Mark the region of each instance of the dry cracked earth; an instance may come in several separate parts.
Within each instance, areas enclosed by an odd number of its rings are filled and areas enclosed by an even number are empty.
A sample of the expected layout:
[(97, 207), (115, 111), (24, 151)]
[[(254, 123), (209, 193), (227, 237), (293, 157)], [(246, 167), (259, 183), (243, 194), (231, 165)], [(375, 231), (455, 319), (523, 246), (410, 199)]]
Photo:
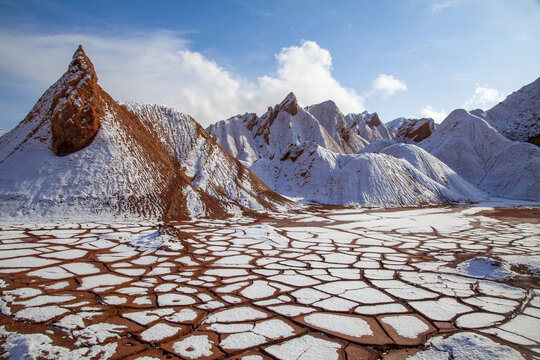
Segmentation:
[(439, 207), (395, 210), (321, 209), (307, 213), (260, 219), (245, 218), (228, 221), (190, 221), (158, 227), (153, 224), (87, 224), (38, 226), (3, 224), (0, 231), (0, 352), (5, 358), (126, 359), (356, 359), (540, 358), (540, 210)]

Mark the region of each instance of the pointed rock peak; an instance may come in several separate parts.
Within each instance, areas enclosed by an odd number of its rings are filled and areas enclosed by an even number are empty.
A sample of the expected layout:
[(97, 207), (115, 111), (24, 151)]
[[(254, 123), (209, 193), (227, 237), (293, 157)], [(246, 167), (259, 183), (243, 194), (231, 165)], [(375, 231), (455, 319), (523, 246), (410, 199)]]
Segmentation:
[(280, 105), (295, 102), (297, 101), (295, 94), (292, 92), (290, 92), (284, 99), (280, 104)]
[(281, 103), (277, 106), (278, 110), (282, 110), (287, 112), (292, 115), (296, 115), (298, 112), (298, 106), (296, 97), (293, 92), (290, 92)]
[(374, 127), (382, 125), (382, 123), (379, 118), (377, 113), (376, 112), (371, 115), (371, 119), (369, 120), (368, 124), (370, 127)]
[(79, 45), (73, 56), (73, 58), (68, 68), (68, 72), (73, 73), (78, 73), (80, 72), (91, 75), (97, 82), (97, 75), (94, 68), (92, 63), (85, 53), (83, 49), (82, 45)]
[(93, 141), (101, 125), (101, 119), (104, 115), (105, 108), (102, 98), (103, 92), (97, 84), (97, 77), (93, 65), (80, 45), (75, 53), (67, 71), (57, 83), (49, 89), (54, 89), (52, 104), (56, 104), (50, 110), (50, 116), (52, 135), (52, 149), (56, 155), (65, 156), (85, 148)]

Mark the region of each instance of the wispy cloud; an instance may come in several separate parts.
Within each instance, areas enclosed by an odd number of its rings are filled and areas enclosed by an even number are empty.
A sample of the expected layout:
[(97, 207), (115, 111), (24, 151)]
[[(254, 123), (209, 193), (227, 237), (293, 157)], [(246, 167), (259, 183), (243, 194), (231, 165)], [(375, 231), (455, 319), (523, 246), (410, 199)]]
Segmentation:
[(453, 7), (460, 5), (466, 1), (467, 0), (434, 0), (430, 1), (430, 10), (435, 13), (439, 12), (445, 9)]
[(2, 31), (0, 35), (0, 71), (11, 74), (16, 80), (8, 86), (23, 86), (41, 91), (49, 86), (65, 71), (71, 55), (80, 42), (94, 63), (99, 79), (100, 85), (116, 99), (121, 99), (162, 104), (175, 107), (193, 116), (204, 126), (233, 115), (247, 111), (262, 112), (270, 105), (280, 102), (288, 92), (293, 91), (302, 103), (311, 104), (332, 98), (344, 112), (358, 112), (364, 110), (363, 97), (354, 90), (341, 85), (331, 74), (332, 57), (328, 51), (312, 41), (303, 41), (300, 45), (283, 48), (276, 56), (277, 71), (250, 81), (226, 70), (216, 62), (199, 53), (189, 49), (189, 43), (177, 34), (168, 32), (156, 32), (149, 34), (139, 34), (123, 37), (111, 37), (83, 34), (71, 34), (43, 36), (32, 34), (19, 34)]
[(491, 107), (505, 98), (505, 94), (504, 94), (493, 88), (489, 88), (488, 86), (484, 86), (476, 85), (473, 95), (465, 102), (464, 107), (470, 109), (474, 109), (479, 108), (486, 109)]
[(368, 94), (379, 93), (386, 97), (390, 96), (394, 94), (399, 91), (407, 91), (407, 87), (404, 82), (396, 78), (392, 75), (383, 74), (379, 74), (377, 78), (372, 82), (372, 87)]
[(447, 117), (448, 113), (446, 110), (438, 110), (434, 109), (431, 105), (426, 105), (421, 111), (421, 115), (425, 117), (432, 118), (433, 118), (436, 123), (440, 123), (441, 122)]

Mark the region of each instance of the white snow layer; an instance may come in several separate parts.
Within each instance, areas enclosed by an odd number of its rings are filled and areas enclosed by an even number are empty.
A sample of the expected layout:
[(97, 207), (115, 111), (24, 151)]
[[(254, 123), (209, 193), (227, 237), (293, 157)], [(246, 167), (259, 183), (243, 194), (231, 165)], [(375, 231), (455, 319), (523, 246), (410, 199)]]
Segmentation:
[(504, 345), (499, 344), (482, 335), (468, 332), (458, 333), (449, 337), (445, 338), (441, 336), (430, 339), (426, 344), (428, 349), (418, 353), (408, 358), (412, 360), (420, 360), (443, 359), (451, 358), (457, 360), (465, 360), (469, 359), (484, 360), (491, 360), (495, 359), (506, 360), (519, 360), (524, 359), (518, 351)]
[(534, 137), (540, 136), (540, 77), (533, 82), (523, 87), (519, 90), (509, 95), (506, 99), (484, 113), (475, 111), (477, 114), (485, 119), (504, 136), (510, 140), (519, 141), (526, 141)]
[[(302, 109), (298, 106), (295, 115), (291, 114), (291, 109), (283, 105), (296, 101), (291, 93), (282, 103), (259, 118), (254, 114), (247, 114), (219, 122), (208, 129), (220, 144), (233, 155), (249, 166), (252, 171), (277, 192), (293, 198), (302, 198), (304, 202), (311, 202), (342, 205), (348, 204), (400, 206), (486, 200), (486, 195), (458, 175), (446, 165), (423, 150), (413, 145), (395, 144), (391, 139), (391, 131), (375, 119), (376, 114), (350, 114), (346, 119), (333, 102), (328, 101)], [(360, 149), (373, 140), (384, 141), (376, 150), (384, 153), (365, 153)]]
[(453, 111), (441, 124), (432, 135), (420, 143), (420, 146), (445, 163), (465, 179), (473, 184), (495, 196), (514, 199), (540, 201), (540, 148), (532, 144), (510, 141), (503, 136), (486, 121), (462, 109)]

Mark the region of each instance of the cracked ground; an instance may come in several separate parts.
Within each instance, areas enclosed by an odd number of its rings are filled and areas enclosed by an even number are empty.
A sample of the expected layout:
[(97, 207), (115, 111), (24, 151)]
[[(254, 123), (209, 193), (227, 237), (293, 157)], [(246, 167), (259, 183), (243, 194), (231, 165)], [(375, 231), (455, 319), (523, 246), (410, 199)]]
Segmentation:
[(538, 209), (506, 209), (437, 207), (429, 208), (382, 210), (348, 209), (327, 209), (261, 219), (203, 220), (156, 225), (151, 223), (0, 225), (0, 343), (5, 358), (31, 354), (37, 358), (142, 359), (348, 359), (459, 358), (460, 354), (498, 354), (506, 358), (540, 358), (540, 214)]

